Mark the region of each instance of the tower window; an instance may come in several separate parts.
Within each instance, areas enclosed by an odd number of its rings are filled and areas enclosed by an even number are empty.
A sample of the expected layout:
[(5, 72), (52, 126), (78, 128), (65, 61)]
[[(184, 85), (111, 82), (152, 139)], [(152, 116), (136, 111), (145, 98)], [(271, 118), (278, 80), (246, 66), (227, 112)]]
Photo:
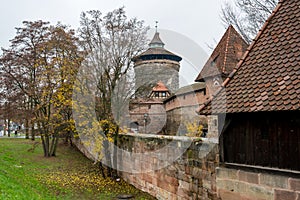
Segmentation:
[(154, 96), (155, 94), (155, 97), (159, 97), (159, 92), (155, 92)]
[(162, 97), (166, 97), (166, 92), (162, 92)]

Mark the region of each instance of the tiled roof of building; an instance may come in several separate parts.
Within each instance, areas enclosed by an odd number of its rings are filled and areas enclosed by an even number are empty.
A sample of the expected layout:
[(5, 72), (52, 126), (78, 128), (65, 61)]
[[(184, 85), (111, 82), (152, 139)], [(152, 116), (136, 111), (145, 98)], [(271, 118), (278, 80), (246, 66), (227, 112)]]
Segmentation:
[(155, 92), (164, 92), (165, 91), (166, 92), (170, 90), (164, 85), (165, 84), (161, 81), (160, 81), (155, 85), (157, 86), (153, 87), (152, 91)]
[(202, 90), (206, 88), (206, 84), (203, 82), (199, 82), (201, 83), (195, 83), (179, 88), (175, 93), (176, 96), (181, 95), (197, 91)]
[(164, 102), (167, 102), (179, 96), (187, 94), (196, 92), (201, 90), (205, 90), (206, 89), (206, 85), (205, 82), (196, 82), (198, 83), (194, 83), (180, 88), (174, 93), (176, 94), (174, 94), (168, 98), (165, 99)]
[(163, 48), (158, 47), (160, 48), (158, 48), (150, 48), (145, 51), (146, 52), (141, 53), (138, 57), (144, 56), (147, 55), (165, 55), (178, 56), (173, 53)]
[(149, 48), (145, 51), (132, 59), (135, 62), (140, 60), (144, 60), (163, 59), (167, 59), (171, 60), (178, 61), (178, 62), (182, 60), (182, 58), (173, 53), (169, 51), (164, 48), (164, 44), (160, 38), (158, 32), (156, 32), (152, 40), (149, 44)]
[(238, 62), (242, 57), (248, 46), (248, 45), (238, 32), (236, 31), (232, 25), (230, 25), (222, 37), (220, 41), (216, 47), (206, 63), (199, 74), (195, 81), (204, 81), (204, 79), (212, 76), (221, 75), (225, 76), (229, 75), (234, 68)]
[(198, 108), (197, 112), (201, 114), (250, 112), (267, 111), (275, 111), (300, 110), (300, 17), (300, 0), (281, 0), (256, 37), (239, 63), (234, 70), (224, 82), (221, 89), (217, 92), (211, 100)]
[(160, 33), (156, 32), (153, 38), (149, 44), (150, 47), (153, 46), (157, 45), (163, 47), (164, 45), (164, 44), (159, 36), (159, 34)]
[(163, 104), (163, 103), (160, 99), (146, 98), (137, 98), (135, 99), (131, 99), (130, 104)]

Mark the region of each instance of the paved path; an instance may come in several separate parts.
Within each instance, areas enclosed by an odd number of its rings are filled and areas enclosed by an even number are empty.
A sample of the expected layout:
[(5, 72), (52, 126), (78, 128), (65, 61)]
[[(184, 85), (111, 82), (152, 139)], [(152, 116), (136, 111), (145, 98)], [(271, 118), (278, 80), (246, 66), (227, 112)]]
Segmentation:
[[(8, 135), (2, 136), (0, 136), (0, 140), (2, 138), (24, 138), (25, 140), (25, 135), (18, 135), (16, 136), (13, 134), (12, 133), (10, 137), (6, 136)], [(35, 136), (35, 138), (40, 138), (40, 136)], [(31, 140), (31, 137), (30, 138)]]

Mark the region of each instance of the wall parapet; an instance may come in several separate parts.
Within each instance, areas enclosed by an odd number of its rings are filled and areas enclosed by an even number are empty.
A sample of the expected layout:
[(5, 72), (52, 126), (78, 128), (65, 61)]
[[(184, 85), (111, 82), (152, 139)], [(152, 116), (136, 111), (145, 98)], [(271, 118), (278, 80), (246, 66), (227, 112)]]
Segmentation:
[[(145, 173), (141, 172), (142, 173), (119, 172), (121, 177), (129, 183), (142, 190), (149, 193), (159, 199), (218, 199), (216, 187), (216, 168), (219, 164), (218, 144), (212, 143), (206, 139), (194, 138), (183, 136), (149, 135), (151, 134), (119, 134), (119, 148), (123, 149), (130, 152), (141, 153), (156, 152), (163, 147), (167, 153), (165, 156), (159, 156), (158, 159), (149, 159), (139, 160), (145, 169)], [(169, 165), (163, 168), (150, 171), (146, 170), (147, 167), (151, 168), (164, 159), (169, 161)], [(120, 163), (122, 165), (136, 167), (136, 160), (131, 159), (127, 160), (122, 159)], [(168, 160), (172, 154), (176, 154), (178, 149), (186, 149), (182, 153), (182, 155), (178, 155), (178, 159), (174, 160), (171, 162)]]

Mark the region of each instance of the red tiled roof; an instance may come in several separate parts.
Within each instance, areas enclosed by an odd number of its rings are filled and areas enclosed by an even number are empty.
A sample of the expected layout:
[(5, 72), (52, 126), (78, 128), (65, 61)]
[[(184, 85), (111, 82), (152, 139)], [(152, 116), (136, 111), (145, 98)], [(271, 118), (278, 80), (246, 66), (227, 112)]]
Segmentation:
[(162, 81), (160, 81), (155, 85), (157, 86), (153, 87), (152, 91), (154, 92), (158, 92), (156, 91), (161, 92), (159, 91), (163, 92), (165, 91), (165, 92), (169, 91), (167, 87), (166, 87)]
[(224, 82), (221, 89), (215, 94), (209, 102), (199, 107), (197, 111), (201, 114), (250, 112), (269, 111), (300, 110), (300, 17), (300, 0), (281, 0), (256, 37), (239, 63), (234, 70)]
[(200, 82), (209, 77), (218, 75), (222, 75), (227, 76), (234, 68), (243, 55), (246, 50), (248, 45), (240, 35), (234, 28), (231, 24), (222, 37), (220, 41), (216, 47), (206, 63), (199, 74), (195, 81), (199, 81)]

